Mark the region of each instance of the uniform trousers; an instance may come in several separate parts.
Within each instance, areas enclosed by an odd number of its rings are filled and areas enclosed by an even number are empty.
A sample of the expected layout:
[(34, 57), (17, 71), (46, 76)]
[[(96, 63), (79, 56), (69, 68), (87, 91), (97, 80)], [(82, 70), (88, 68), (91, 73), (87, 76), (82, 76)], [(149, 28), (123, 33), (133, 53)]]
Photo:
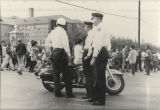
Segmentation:
[(71, 96), (72, 94), (72, 78), (69, 71), (68, 63), (67, 59), (67, 55), (64, 49), (56, 48), (54, 48), (52, 53), (50, 57), (53, 67), (54, 74), (53, 74), (55, 85), (55, 96), (57, 96), (61, 95), (61, 90), (60, 79), (60, 75), (62, 72), (64, 83), (65, 81), (65, 88), (67, 96)]
[(86, 90), (86, 96), (90, 97), (90, 99), (93, 95), (93, 67), (91, 66), (90, 65), (91, 58), (84, 59), (87, 55), (88, 51), (89, 50), (85, 49), (83, 55), (83, 73), (85, 78)]
[(93, 78), (93, 100), (95, 100), (101, 103), (105, 103), (105, 99), (106, 95), (105, 97), (106, 89), (106, 78), (105, 73), (108, 60), (109, 54), (106, 48), (103, 47), (97, 57), (94, 65)]

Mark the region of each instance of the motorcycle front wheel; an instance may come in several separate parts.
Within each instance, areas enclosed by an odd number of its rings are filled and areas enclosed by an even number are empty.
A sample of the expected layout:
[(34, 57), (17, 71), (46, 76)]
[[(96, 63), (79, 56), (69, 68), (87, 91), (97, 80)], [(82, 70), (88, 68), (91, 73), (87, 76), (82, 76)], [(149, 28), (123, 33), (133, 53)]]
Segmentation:
[(106, 92), (111, 95), (117, 95), (123, 91), (125, 84), (124, 79), (122, 75), (113, 75), (115, 79), (115, 81), (113, 81), (113, 79), (109, 77), (106, 79)]
[(45, 79), (42, 79), (42, 83), (44, 87), (44, 88), (50, 92), (54, 92), (54, 84), (47, 83), (50, 82)]

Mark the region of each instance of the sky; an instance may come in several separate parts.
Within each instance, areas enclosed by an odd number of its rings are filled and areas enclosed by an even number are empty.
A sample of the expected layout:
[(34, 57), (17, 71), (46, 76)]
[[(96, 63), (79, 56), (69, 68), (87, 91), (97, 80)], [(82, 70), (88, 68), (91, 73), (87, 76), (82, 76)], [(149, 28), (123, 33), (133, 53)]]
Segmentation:
[[(34, 16), (36, 17), (40, 16), (59, 15), (63, 15), (68, 17), (72, 19), (78, 19), (83, 21), (86, 20), (90, 20), (92, 11), (75, 7), (61, 3), (52, 0), (42, 1), (34, 0), (36, 1), (26, 0), (1, 0), (1, 16), (4, 17), (8, 17), (15, 16), (23, 18), (28, 17), (29, 17), (29, 8), (34, 8)], [(143, 0), (141, 3), (141, 42), (146, 43), (144, 42), (155, 44), (153, 45), (160, 46), (160, 1), (145, 1)], [(79, 0), (74, 1), (72, 0), (60, 0), (62, 1), (77, 5), (91, 9), (98, 10), (103, 12), (116, 14), (126, 16), (137, 18), (138, 18), (138, 1), (102, 1), (94, 0), (96, 1)], [(107, 32), (117, 37), (121, 37), (133, 39), (134, 41), (138, 41), (138, 19), (130, 19), (116, 16), (112, 16), (107, 14), (104, 14), (103, 24)]]

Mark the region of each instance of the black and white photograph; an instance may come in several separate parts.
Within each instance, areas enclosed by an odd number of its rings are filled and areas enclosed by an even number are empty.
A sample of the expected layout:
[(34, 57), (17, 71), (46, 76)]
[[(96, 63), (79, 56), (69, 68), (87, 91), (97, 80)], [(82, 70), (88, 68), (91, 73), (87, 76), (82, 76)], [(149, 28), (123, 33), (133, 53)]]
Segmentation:
[(0, 72), (0, 109), (5, 110), (160, 110), (160, 0), (0, 0)]

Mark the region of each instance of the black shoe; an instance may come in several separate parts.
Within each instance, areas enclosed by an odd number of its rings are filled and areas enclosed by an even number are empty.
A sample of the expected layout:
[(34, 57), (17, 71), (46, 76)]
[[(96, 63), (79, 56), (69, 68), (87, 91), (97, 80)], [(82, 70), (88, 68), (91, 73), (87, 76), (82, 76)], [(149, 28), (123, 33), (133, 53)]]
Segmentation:
[(151, 74), (145, 74), (143, 75), (148, 75), (149, 76)]
[(12, 68), (12, 71), (16, 71), (15, 67), (13, 70)]
[(55, 97), (63, 97), (65, 96), (61, 93), (62, 94), (55, 95)]
[(22, 75), (22, 71), (18, 71), (16, 72), (20, 75)]
[(67, 95), (68, 98), (75, 98), (75, 95), (71, 94), (73, 95)]
[(86, 101), (88, 102), (95, 102), (97, 101), (91, 98)]
[(83, 99), (89, 99), (90, 97), (86, 95), (81, 98)]
[(35, 71), (33, 70), (29, 70), (29, 72), (33, 73)]
[(39, 76), (38, 73), (38, 72), (33, 73), (37, 76)]
[(95, 102), (91, 105), (98, 106), (104, 106), (105, 104), (105, 102), (101, 102), (97, 101)]

